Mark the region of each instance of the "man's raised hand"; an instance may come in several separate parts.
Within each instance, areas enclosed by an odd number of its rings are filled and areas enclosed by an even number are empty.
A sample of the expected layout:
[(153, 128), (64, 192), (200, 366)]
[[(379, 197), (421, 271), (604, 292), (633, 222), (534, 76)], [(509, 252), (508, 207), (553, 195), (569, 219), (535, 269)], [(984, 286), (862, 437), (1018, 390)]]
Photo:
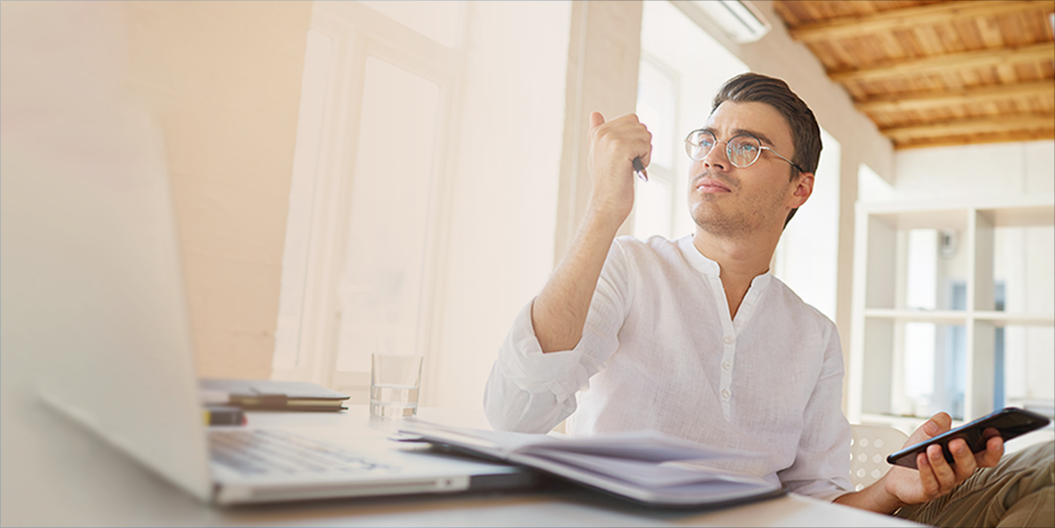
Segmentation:
[(633, 159), (639, 158), (643, 166), (647, 167), (650, 161), (651, 145), (651, 135), (645, 126), (639, 122), (636, 115), (630, 114), (606, 122), (602, 114), (594, 111), (590, 117), (590, 149), (588, 165), (592, 180), (592, 188), (589, 208), (591, 212), (618, 226), (629, 216), (634, 200), (634, 174)]

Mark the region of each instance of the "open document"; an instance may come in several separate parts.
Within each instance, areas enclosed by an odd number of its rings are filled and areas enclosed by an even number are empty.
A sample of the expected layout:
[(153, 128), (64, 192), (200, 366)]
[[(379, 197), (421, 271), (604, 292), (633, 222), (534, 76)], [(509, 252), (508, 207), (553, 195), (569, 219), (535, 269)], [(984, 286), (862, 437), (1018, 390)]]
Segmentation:
[(426, 441), (476, 455), (531, 467), (594, 488), (649, 505), (668, 507), (718, 507), (783, 495), (780, 488), (757, 477), (742, 475), (704, 467), (707, 462), (727, 462), (732, 459), (761, 457), (757, 454), (713, 448), (648, 431), (575, 438), (532, 434), (501, 432), (452, 427), (416, 420), (403, 425), (399, 432), (416, 436)]

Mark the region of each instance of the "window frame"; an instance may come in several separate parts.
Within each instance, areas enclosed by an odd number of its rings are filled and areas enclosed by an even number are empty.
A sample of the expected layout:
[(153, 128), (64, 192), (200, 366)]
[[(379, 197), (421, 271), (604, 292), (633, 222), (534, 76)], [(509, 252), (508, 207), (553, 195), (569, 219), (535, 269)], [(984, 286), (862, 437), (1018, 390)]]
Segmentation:
[[(436, 324), (435, 307), (439, 305), (439, 278), (442, 274), (441, 248), (445, 246), (450, 195), (450, 181), (458, 139), (457, 129), (465, 62), (463, 47), (449, 48), (357, 2), (315, 2), (310, 28), (332, 39), (326, 80), (324, 114), (312, 202), (290, 205), (311, 208), (311, 219), (298, 340), (287, 342), (295, 351), (276, 349), (275, 355), (293, 353), (298, 360), (293, 368), (273, 368), (272, 379), (316, 382), (351, 394), (353, 402), (367, 401), (370, 371), (337, 371), (337, 359), (341, 311), (341, 278), (348, 243), (354, 175), (358, 150), (367, 58), (374, 57), (436, 83), (439, 88), (436, 138), (432, 163), (433, 177), (430, 193), (417, 333), (418, 349), (428, 357), (432, 351)], [(423, 387), (436, 386), (427, 382), (434, 374), (426, 358), (423, 376)], [(467, 13), (463, 9), (462, 36), (464, 41)], [(421, 400), (427, 403), (433, 396), (426, 389)]]
[[(670, 83), (673, 101), (673, 112), (669, 117), (671, 140), (670, 151), (671, 167), (665, 167), (656, 163), (651, 164), (647, 169), (649, 182), (636, 181), (635, 186), (647, 185), (655, 180), (661, 181), (669, 186), (670, 192), (669, 202), (670, 216), (665, 223), (669, 226), (665, 233), (649, 233), (648, 236), (657, 235), (670, 239), (674, 236), (674, 227), (677, 223), (677, 217), (684, 214), (684, 210), (677, 207), (678, 188), (679, 182), (677, 172), (680, 165), (679, 160), (679, 146), (682, 142), (679, 138), (679, 112), (681, 99), (680, 95), (682, 87), (679, 72), (651, 53), (643, 49), (640, 53), (640, 63), (646, 63), (652, 68), (669, 79)], [(637, 231), (639, 209), (635, 199), (635, 205), (631, 216), (634, 236), (640, 238), (644, 234)], [(640, 91), (637, 99), (640, 103)], [(640, 108), (635, 108), (635, 112), (639, 112)]]

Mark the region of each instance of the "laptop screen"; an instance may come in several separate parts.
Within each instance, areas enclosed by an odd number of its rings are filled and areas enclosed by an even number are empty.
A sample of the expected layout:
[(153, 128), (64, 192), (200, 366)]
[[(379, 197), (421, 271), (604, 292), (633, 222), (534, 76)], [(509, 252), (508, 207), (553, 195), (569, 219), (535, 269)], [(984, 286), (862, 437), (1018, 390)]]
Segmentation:
[(50, 126), (20, 131), (36, 149), (4, 148), (3, 249), (5, 328), (18, 328), (17, 332), (5, 332), (5, 347), (20, 347), (19, 356), (34, 358), (38, 390), (44, 399), (178, 485), (204, 499), (211, 492), (206, 444), (199, 406), (171, 195), (160, 127), (144, 112), (128, 107), (103, 109), (91, 116), (57, 113)]

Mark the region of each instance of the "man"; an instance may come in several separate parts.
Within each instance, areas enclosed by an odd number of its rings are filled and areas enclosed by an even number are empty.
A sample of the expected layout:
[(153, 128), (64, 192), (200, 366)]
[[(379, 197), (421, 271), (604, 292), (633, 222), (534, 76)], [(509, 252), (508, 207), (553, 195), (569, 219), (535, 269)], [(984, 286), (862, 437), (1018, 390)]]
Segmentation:
[[(580, 435), (648, 428), (713, 446), (767, 453), (765, 462), (728, 469), (756, 475), (794, 492), (885, 513), (946, 495), (982, 467), (994, 467), (1004, 452), (1001, 438), (990, 438), (986, 451), (973, 456), (961, 440), (950, 443), (955, 462), (948, 464), (937, 446), (918, 458), (919, 471), (895, 467), (876, 484), (859, 492), (849, 492), (849, 424), (841, 412), (842, 356), (836, 326), (769, 273), (769, 264), (785, 225), (811, 195), (821, 147), (820, 130), (811, 110), (781, 80), (748, 73), (727, 81), (718, 94), (706, 123), (685, 140), (691, 158), (689, 204), (696, 233), (674, 242), (656, 236), (645, 242), (614, 235), (631, 211), (634, 197), (633, 159), (648, 165), (651, 135), (633, 114), (606, 122), (598, 112), (591, 115), (589, 167), (593, 184), (585, 218), (567, 252), (539, 295), (518, 315), (493, 368), (485, 396), (485, 410), (495, 429), (545, 433), (567, 418), (568, 433)], [(916, 431), (908, 442), (915, 443), (949, 429), (951, 418), (941, 412)], [(918, 508), (923, 523), (937, 519)]]

